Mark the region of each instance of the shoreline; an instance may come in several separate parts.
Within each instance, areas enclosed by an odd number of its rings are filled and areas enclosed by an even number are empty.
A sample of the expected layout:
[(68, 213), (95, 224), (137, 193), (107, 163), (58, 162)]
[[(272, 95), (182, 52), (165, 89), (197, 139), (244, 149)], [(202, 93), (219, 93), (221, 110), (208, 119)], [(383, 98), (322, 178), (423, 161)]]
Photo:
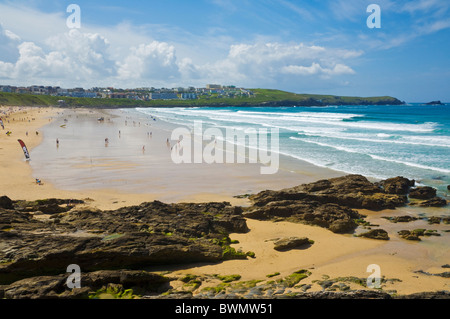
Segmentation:
[[(88, 191), (103, 198), (110, 193), (115, 194), (111, 202), (117, 202), (139, 204), (140, 202), (158, 199), (165, 202), (173, 203), (183, 201), (228, 201), (234, 204), (246, 205), (248, 201), (234, 196), (258, 192), (269, 188), (276, 189), (289, 187), (323, 178), (336, 177), (344, 174), (280, 155), (281, 163), (279, 173), (272, 175), (263, 175), (259, 174), (260, 164), (173, 164), (166, 143), (174, 126), (159, 121), (155, 124), (149, 117), (144, 114), (125, 110), (63, 110), (58, 119), (42, 128), (48, 138), (45, 142), (31, 152), (36, 160), (31, 162), (35, 174), (40, 171), (40, 175), (35, 177), (48, 181), (55, 189), (84, 194)], [(82, 132), (77, 132), (77, 127), (90, 132), (84, 136)], [(96, 121), (98, 117), (105, 117), (105, 122), (100, 124)], [(61, 141), (57, 150), (54, 141), (57, 137)], [(108, 137), (109, 142), (106, 148), (103, 136)], [(101, 208), (108, 207), (102, 198)], [(61, 124), (67, 125), (64, 130), (60, 128)], [(60, 176), (52, 181), (54, 175)], [(95, 135), (96, 141), (90, 141)], [(141, 144), (145, 146), (144, 154)], [(152, 136), (147, 137), (151, 130)], [(136, 200), (129, 201), (134, 196)], [(117, 208), (117, 204), (110, 207)], [(80, 140), (87, 141), (81, 144)]]
[[(265, 279), (271, 273), (280, 272), (280, 276), (286, 276), (301, 268), (314, 269), (312, 274), (305, 283), (311, 284), (315, 280), (323, 280), (324, 276), (335, 277), (350, 276), (367, 277), (367, 265), (373, 264), (374, 260), (381, 264), (384, 276), (403, 280), (388, 286), (402, 294), (407, 294), (428, 291), (450, 290), (445, 278), (419, 275), (412, 272), (419, 270), (436, 272), (438, 263), (426, 263), (426, 258), (432, 251), (423, 246), (419, 251), (415, 249), (418, 243), (410, 243), (395, 239), (387, 243), (369, 239), (357, 238), (348, 235), (334, 234), (327, 230), (318, 227), (284, 222), (261, 221), (246, 219), (251, 232), (243, 234), (230, 234), (231, 239), (240, 241), (232, 245), (236, 250), (255, 251), (257, 258), (246, 260), (231, 260), (213, 265), (184, 265), (172, 271), (175, 276), (214, 274), (228, 275), (239, 274), (242, 281)], [(104, 210), (111, 210), (163, 199), (160, 194), (141, 194), (121, 192), (105, 188), (90, 190), (63, 190), (44, 180), (44, 185), (40, 186), (34, 183), (32, 168), (25, 162), (20, 160), (22, 151), (15, 141), (27, 132), (40, 131), (44, 125), (48, 125), (50, 117), (57, 117), (61, 109), (55, 108), (45, 110), (47, 114), (41, 113), (41, 109), (26, 110), (26, 114), (16, 113), (15, 119), (25, 115), (36, 118), (27, 125), (18, 125), (13, 128), (13, 137), (2, 136), (0, 154), (6, 160), (0, 178), (9, 183), (2, 183), (0, 196), (6, 195), (14, 200), (33, 200), (50, 198), (73, 199), (91, 199), (83, 206)], [(249, 206), (249, 200), (245, 198), (233, 198), (233, 194), (201, 192), (182, 195), (166, 192), (164, 196), (173, 198), (173, 203), (186, 202), (200, 203), (218, 201), (228, 201), (234, 206)], [(272, 249), (272, 239), (285, 236), (310, 237), (316, 242), (309, 250), (295, 250), (287, 252), (277, 252)], [(261, 183), (262, 189), (253, 188), (253, 193), (266, 189), (280, 189), (317, 181), (313, 175), (302, 180), (296, 179), (270, 184)], [(26, 142), (31, 154), (42, 143), (46, 136), (32, 134)], [(408, 214), (409, 210), (401, 208), (393, 212), (384, 212), (370, 213), (378, 223), (382, 214)], [(420, 252), (422, 260), (413, 257), (414, 253)], [(406, 247), (413, 255), (409, 255), (405, 251), (397, 252)], [(80, 115), (87, 110), (71, 110)], [(328, 178), (345, 175), (336, 173)], [(155, 140), (159, 133), (154, 130)], [(320, 288), (316, 285), (311, 291)]]

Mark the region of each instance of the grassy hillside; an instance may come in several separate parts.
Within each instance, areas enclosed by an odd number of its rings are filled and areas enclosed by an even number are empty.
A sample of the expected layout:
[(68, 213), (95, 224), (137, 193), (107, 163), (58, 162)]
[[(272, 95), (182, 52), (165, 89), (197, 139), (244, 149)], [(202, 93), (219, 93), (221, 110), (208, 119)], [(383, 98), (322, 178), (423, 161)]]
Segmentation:
[(302, 94), (297, 94), (278, 90), (262, 89), (250, 89), (256, 94), (252, 97), (228, 98), (208, 98), (203, 97), (197, 100), (166, 100), (144, 101), (137, 101), (126, 99), (75, 98), (67, 97), (58, 97), (42, 95), (17, 94), (13, 93), (0, 93), (0, 105), (11, 106), (45, 106), (58, 105), (58, 100), (64, 100), (67, 107), (117, 108), (138, 107), (173, 107), (226, 106), (315, 106), (338, 105), (397, 105), (403, 103), (395, 98), (386, 96), (382, 97), (350, 97), (326, 95)]
[(327, 95), (305, 94), (297, 94), (278, 90), (258, 89), (251, 90), (256, 93), (257, 99), (262, 102), (267, 101), (284, 101), (297, 102), (301, 104), (306, 104), (311, 103), (318, 106), (331, 105), (375, 105), (386, 104), (384, 105), (393, 104), (402, 104), (402, 102), (395, 98), (387, 96), (377, 97), (357, 97), (339, 96)]
[(2, 93), (0, 91), (0, 105), (11, 106), (48, 106), (57, 104), (58, 98), (50, 96), (44, 96), (24, 94)]

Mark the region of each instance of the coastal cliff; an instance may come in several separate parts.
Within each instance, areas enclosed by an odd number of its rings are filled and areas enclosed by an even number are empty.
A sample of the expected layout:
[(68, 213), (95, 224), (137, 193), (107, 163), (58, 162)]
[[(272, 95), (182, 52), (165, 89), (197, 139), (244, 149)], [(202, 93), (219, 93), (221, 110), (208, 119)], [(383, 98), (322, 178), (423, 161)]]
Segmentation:
[(127, 99), (91, 98), (57, 97), (59, 96), (6, 93), (0, 92), (0, 104), (7, 106), (48, 106), (71, 107), (112, 108), (160, 107), (227, 107), (231, 106), (236, 107), (249, 107), (268, 106), (272, 107), (285, 106), (303, 106), (307, 107), (337, 105), (401, 105), (405, 103), (396, 98), (387, 96), (377, 97), (351, 97), (327, 95), (307, 94), (299, 94), (276, 90), (264, 89), (252, 89), (254, 96), (250, 97), (222, 98), (201, 98), (193, 100), (151, 100), (147, 101)]

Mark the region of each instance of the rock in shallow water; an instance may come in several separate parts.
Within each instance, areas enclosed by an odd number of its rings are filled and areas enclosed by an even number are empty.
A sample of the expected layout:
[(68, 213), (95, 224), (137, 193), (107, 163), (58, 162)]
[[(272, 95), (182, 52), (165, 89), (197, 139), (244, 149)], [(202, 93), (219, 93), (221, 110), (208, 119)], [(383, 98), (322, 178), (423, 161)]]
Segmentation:
[(386, 193), (390, 194), (394, 194), (405, 195), (408, 193), (409, 189), (415, 185), (415, 181), (402, 177), (395, 177), (380, 182)]
[(444, 199), (439, 197), (435, 197), (428, 200), (422, 202), (418, 204), (421, 207), (443, 207), (447, 205), (447, 201)]
[(409, 196), (410, 198), (421, 199), (430, 199), (435, 197), (436, 195), (436, 189), (435, 189), (431, 187), (418, 187), (414, 189), (413, 189), (410, 191)]

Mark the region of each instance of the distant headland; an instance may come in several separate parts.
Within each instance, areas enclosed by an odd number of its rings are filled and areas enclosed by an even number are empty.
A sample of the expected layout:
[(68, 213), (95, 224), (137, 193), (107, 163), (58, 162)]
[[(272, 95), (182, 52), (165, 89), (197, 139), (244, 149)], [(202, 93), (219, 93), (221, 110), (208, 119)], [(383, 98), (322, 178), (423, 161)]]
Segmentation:
[(318, 106), (341, 105), (402, 105), (406, 103), (390, 96), (370, 97), (357, 97), (313, 94), (299, 94), (273, 89), (252, 89), (238, 88), (234, 86), (208, 85), (204, 88), (187, 88), (163, 89), (148, 88), (132, 89), (96, 88), (85, 90), (81, 88), (71, 89), (62, 89), (58, 87), (51, 87), (35, 86), (18, 89), (14, 87), (7, 86), (0, 90), (0, 105), (9, 106), (50, 106), (73, 107), (111, 108), (160, 107), (225, 107), (229, 106), (240, 107), (267, 106), (273, 107), (284, 106)]

